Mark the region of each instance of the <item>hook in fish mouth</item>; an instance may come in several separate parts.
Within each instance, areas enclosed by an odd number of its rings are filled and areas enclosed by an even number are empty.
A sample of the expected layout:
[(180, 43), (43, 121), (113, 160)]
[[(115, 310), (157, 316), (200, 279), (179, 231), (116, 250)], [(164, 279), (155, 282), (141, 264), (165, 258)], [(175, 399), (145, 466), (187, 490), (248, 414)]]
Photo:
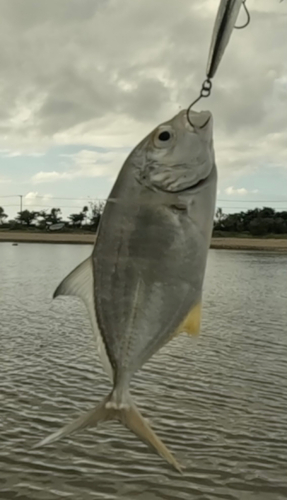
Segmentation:
[(209, 123), (209, 122), (211, 118), (211, 115), (210, 115), (202, 126), (199, 127), (202, 129)]
[[(193, 112), (189, 109), (186, 112), (185, 117), (186, 121), (186, 125), (189, 130), (194, 128), (201, 129), (205, 128), (206, 126), (209, 122), (212, 116), (212, 114), (208, 111), (203, 111), (199, 113)], [(193, 115), (193, 120), (190, 116), (191, 112)]]

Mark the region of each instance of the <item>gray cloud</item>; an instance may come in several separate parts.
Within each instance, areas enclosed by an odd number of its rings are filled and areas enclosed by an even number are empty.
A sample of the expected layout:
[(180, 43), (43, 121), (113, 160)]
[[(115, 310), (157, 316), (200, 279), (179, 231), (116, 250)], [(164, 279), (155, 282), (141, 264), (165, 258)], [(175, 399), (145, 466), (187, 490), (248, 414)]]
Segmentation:
[[(198, 94), (204, 75), (211, 34), (218, 4), (214, 0), (182, 1), (168, 0), (60, 0), (0, 0), (0, 57), (1, 71), (0, 94), (1, 101), (0, 124), (0, 148), (20, 149), (41, 147), (53, 143), (83, 143), (102, 146), (131, 146), (159, 122), (166, 120), (181, 107), (187, 106)], [(267, 150), (276, 162), (286, 166), (286, 155), (279, 149), (286, 144), (287, 132), (286, 104), (287, 100), (286, 32), (287, 28), (287, 5), (273, 0), (250, 1), (249, 6), (252, 16), (252, 23), (245, 31), (235, 31), (214, 81), (213, 93), (209, 100), (200, 103), (200, 107), (212, 109), (215, 119), (215, 137), (222, 168), (242, 169), (263, 160)]]

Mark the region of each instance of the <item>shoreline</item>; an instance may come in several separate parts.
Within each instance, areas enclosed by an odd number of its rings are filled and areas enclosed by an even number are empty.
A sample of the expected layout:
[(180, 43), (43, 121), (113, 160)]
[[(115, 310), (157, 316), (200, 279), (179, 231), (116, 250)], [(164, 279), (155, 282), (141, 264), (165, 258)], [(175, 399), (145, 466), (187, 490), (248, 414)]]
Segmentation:
[[(95, 240), (95, 234), (85, 233), (50, 233), (24, 232), (0, 231), (0, 242), (21, 243), (40, 243), (63, 244), (93, 244)], [(287, 253), (287, 239), (270, 239), (230, 237), (221, 237), (217, 238), (212, 238), (210, 249), (241, 250), (252, 250), (263, 251), (282, 252)]]
[(54, 233), (34, 232), (6, 231), (0, 232), (0, 242), (23, 243), (42, 243), (65, 244), (88, 244), (92, 245), (95, 240), (95, 234), (87, 233)]

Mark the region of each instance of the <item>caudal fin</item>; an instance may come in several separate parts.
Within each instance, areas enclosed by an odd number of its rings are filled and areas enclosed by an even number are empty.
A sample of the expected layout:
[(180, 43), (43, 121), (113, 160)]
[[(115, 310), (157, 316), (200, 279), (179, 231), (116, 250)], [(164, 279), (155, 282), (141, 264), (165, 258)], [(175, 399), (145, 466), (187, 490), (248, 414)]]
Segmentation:
[(144, 442), (149, 445), (163, 458), (169, 463), (178, 471), (182, 473), (182, 467), (177, 461), (165, 445), (152, 429), (146, 419), (143, 418), (143, 417), (135, 405), (132, 402), (129, 410), (121, 410), (121, 420), (123, 424), (135, 434)]
[(54, 433), (45, 438), (34, 446), (34, 448), (38, 448), (52, 443), (59, 440), (63, 437), (67, 436), (74, 433), (87, 427), (95, 427), (100, 422), (106, 421), (111, 418), (105, 406), (107, 401), (107, 398), (95, 408), (82, 415), (60, 429)]
[(98, 423), (110, 420), (119, 420), (144, 442), (153, 448), (157, 453), (177, 470), (177, 471), (182, 472), (182, 468), (164, 444), (152, 429), (146, 419), (145, 420), (135, 405), (130, 399), (128, 408), (115, 409), (108, 404), (111, 396), (111, 395), (106, 398), (95, 408), (71, 422), (58, 431), (52, 434), (33, 447), (36, 448), (46, 445), (59, 440), (61, 438), (88, 427), (96, 427)]

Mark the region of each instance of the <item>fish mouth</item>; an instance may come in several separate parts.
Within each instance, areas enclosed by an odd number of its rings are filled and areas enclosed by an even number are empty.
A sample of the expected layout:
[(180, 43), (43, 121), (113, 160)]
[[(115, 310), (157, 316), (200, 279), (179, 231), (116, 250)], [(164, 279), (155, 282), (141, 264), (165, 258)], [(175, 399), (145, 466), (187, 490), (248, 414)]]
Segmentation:
[[(184, 120), (184, 124), (188, 131), (194, 132), (194, 127), (202, 129), (208, 124), (212, 117), (212, 115), (209, 111), (205, 111), (200, 113), (192, 112), (192, 117), (188, 116), (188, 110), (183, 114)], [(209, 180), (214, 168), (214, 164), (207, 176), (201, 179), (194, 184), (185, 188), (176, 190), (172, 193), (197, 192), (208, 184)], [(191, 124), (194, 123), (194, 126)]]
[(206, 120), (202, 126), (200, 126), (201, 129), (205, 127), (209, 122), (211, 118), (211, 114)]
[(193, 131), (194, 133), (194, 128), (200, 129), (204, 129), (207, 125), (211, 119), (212, 115), (209, 111), (203, 111), (199, 113), (195, 112), (191, 110), (190, 111), (186, 110), (184, 114), (184, 122), (185, 126), (189, 131)]

